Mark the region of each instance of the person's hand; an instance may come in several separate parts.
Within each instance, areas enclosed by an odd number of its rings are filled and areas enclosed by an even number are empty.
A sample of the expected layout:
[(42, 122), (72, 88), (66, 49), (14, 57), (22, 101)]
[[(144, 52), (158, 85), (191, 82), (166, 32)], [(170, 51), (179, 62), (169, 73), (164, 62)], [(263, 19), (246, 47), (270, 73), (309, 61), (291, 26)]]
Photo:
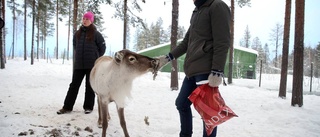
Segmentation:
[(223, 77), (223, 72), (221, 71), (215, 70), (211, 70), (211, 72), (208, 78), (209, 84), (209, 86), (213, 87), (217, 87), (222, 83)]
[(171, 55), (173, 54), (168, 53), (170, 54), (164, 55), (163, 55), (159, 57), (155, 58), (159, 60), (159, 65), (157, 66), (157, 70), (159, 70), (169, 62), (175, 58)]
[(168, 63), (170, 61), (165, 57), (167, 56), (163, 55), (157, 58), (158, 60), (159, 58), (159, 63), (158, 70)]

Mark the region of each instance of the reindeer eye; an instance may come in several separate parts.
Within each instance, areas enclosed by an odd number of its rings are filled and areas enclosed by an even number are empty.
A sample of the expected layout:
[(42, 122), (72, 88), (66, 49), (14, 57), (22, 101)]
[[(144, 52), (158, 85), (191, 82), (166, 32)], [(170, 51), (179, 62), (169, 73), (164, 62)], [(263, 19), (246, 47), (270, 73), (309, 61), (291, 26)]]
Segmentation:
[(131, 62), (135, 60), (136, 60), (136, 58), (132, 56), (131, 57), (130, 55), (129, 60)]

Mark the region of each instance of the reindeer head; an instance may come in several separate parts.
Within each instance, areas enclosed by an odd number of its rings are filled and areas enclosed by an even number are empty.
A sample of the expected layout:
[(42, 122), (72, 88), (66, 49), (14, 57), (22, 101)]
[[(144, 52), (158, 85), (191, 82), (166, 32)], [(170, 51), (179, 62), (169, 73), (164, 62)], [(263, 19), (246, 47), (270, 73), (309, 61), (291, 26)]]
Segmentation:
[(114, 61), (119, 65), (122, 66), (129, 71), (133, 72), (131, 73), (136, 73), (139, 75), (146, 73), (149, 71), (153, 73), (154, 75), (153, 79), (155, 79), (157, 70), (159, 64), (159, 60), (158, 59), (150, 58), (150, 57), (138, 54), (129, 50), (124, 49), (115, 53)]

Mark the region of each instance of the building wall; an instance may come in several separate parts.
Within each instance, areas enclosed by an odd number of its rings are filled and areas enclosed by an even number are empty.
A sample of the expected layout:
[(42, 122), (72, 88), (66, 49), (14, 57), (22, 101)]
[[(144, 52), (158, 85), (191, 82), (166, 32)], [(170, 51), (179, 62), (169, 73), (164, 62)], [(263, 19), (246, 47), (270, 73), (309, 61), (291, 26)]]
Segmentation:
[[(255, 70), (256, 72), (256, 64), (257, 54), (246, 51), (240, 49), (234, 48), (233, 69), (233, 74), (232, 72), (233, 78), (242, 78), (255, 79), (256, 77)], [(225, 76), (228, 77), (229, 67), (229, 54), (226, 63), (224, 73), (225, 71)]]

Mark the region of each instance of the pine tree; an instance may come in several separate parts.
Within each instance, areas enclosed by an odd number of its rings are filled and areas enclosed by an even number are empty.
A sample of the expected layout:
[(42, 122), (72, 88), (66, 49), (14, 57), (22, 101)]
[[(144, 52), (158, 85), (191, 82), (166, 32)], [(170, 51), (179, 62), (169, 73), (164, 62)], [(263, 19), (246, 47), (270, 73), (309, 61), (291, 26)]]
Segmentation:
[(285, 15), (283, 39), (282, 59), (281, 68), (281, 76), (280, 80), (279, 97), (282, 98), (286, 98), (286, 88), (287, 82), (288, 58), (289, 45), (290, 31), (290, 26), (291, 8), (291, 0), (286, 0)]
[(248, 25), (246, 27), (242, 41), (240, 42), (240, 46), (248, 48), (250, 48), (250, 42), (251, 36), (250, 31)]
[(300, 107), (304, 106), (303, 105), (303, 65), (304, 59), (303, 55), (304, 51), (304, 24), (305, 4), (305, 0), (296, 0), (295, 15), (295, 27), (294, 46), (294, 56), (293, 81), (292, 96), (291, 105), (294, 106), (298, 105)]

